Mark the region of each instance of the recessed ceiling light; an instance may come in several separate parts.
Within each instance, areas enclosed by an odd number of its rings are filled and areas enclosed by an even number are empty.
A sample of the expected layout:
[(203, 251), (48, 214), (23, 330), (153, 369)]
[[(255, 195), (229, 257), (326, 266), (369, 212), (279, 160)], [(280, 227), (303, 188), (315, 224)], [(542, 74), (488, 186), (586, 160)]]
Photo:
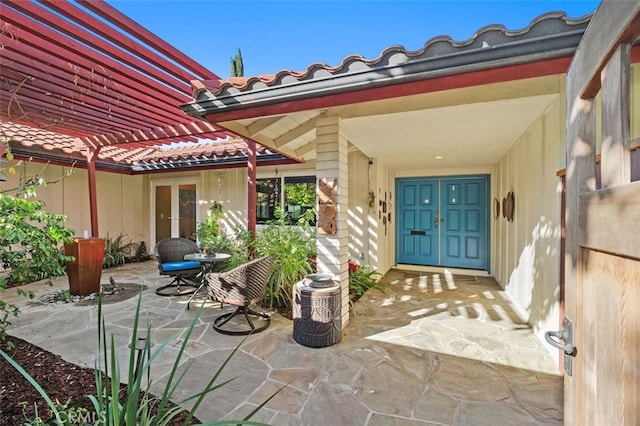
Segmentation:
[(441, 159), (443, 159), (443, 156), (435, 156), (434, 158), (438, 160)]

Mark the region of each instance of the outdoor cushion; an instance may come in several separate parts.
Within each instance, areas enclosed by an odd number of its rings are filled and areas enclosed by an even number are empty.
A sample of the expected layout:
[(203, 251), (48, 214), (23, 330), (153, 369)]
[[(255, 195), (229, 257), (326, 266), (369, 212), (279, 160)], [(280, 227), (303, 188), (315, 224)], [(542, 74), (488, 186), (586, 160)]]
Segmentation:
[(162, 263), (161, 267), (163, 272), (168, 272), (185, 270), (192, 269), (200, 269), (200, 262), (194, 261), (178, 261), (176, 262), (172, 262)]

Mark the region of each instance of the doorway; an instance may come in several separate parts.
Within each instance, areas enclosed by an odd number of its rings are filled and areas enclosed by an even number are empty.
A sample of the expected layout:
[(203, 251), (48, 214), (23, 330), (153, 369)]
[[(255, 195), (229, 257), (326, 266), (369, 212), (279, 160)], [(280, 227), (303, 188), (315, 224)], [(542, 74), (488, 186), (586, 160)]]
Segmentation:
[(402, 178), (396, 180), (397, 207), (396, 218), (396, 256), (398, 264), (408, 264), (430, 266), (443, 266), (461, 268), (487, 270), (489, 258), (489, 224), (488, 217), (489, 193), (489, 175), (475, 175), (473, 176), (461, 176), (418, 178)]
[(152, 221), (151, 232), (153, 244), (163, 238), (176, 237), (181, 237), (195, 240), (195, 236), (198, 217), (197, 201), (199, 197), (199, 184), (197, 180), (182, 180), (178, 181), (153, 181), (152, 186)]

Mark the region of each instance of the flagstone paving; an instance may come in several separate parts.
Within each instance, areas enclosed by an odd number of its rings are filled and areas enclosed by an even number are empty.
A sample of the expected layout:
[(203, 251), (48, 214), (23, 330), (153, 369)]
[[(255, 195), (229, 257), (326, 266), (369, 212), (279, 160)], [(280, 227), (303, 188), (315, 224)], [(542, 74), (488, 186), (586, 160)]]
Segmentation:
[[(201, 421), (242, 418), (281, 387), (286, 386), (252, 419), (275, 425), (490, 425), (501, 424), (534, 425), (562, 424), (563, 384), (557, 365), (517, 312), (506, 295), (492, 278), (391, 270), (383, 279), (387, 286), (385, 293), (371, 291), (358, 301), (340, 342), (326, 348), (309, 348), (294, 342), (292, 321), (273, 313), (271, 326), (265, 331), (248, 337), (223, 335), (212, 329), (211, 322), (218, 315), (233, 308), (205, 301), (186, 349), (184, 367), (189, 361), (190, 367), (172, 400), (177, 401), (202, 389), (234, 349), (241, 345), (218, 380), (235, 379), (209, 395), (195, 413)], [(93, 367), (97, 353), (97, 307), (71, 303), (54, 305), (19, 298), (9, 291), (2, 296), (5, 301), (18, 303), (22, 312), (7, 332), (37, 345), (81, 366)], [(154, 289), (167, 282), (168, 277), (159, 277), (154, 262), (143, 262), (103, 271), (102, 281), (106, 283), (112, 276), (116, 282), (145, 284), (148, 288), (142, 292), (141, 324), (150, 323), (152, 341), (157, 348), (168, 342), (152, 366), (152, 391), (158, 393), (166, 383), (175, 357), (201, 303), (192, 303), (190, 311), (186, 305), (187, 297), (164, 297), (156, 295)], [(128, 364), (128, 348), (137, 296), (103, 306), (107, 330), (114, 337), (120, 364)], [(66, 278), (55, 279), (54, 288), (37, 283), (28, 286), (40, 295), (68, 287)]]

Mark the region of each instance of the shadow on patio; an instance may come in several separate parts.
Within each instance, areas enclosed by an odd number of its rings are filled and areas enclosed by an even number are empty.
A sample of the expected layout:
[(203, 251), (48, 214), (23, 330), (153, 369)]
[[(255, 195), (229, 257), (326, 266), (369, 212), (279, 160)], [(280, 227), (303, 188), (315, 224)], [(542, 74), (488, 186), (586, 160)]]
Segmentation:
[[(292, 338), (292, 322), (274, 313), (271, 328), (247, 339), (220, 379), (238, 378), (210, 395), (195, 414), (203, 421), (242, 417), (285, 383), (290, 383), (253, 419), (275, 425), (407, 425), (442, 424), (460, 425), (529, 424), (562, 424), (562, 376), (547, 373), (558, 369), (525, 324), (521, 321), (496, 283), (489, 278), (438, 276), (392, 270), (383, 278), (389, 288), (386, 294), (370, 292), (356, 303), (356, 313), (344, 330), (341, 343), (317, 350), (299, 345)], [(8, 332), (83, 366), (92, 367), (97, 352), (96, 307), (73, 304), (54, 305), (18, 300), (23, 312)], [(169, 279), (159, 276), (154, 262), (145, 262), (103, 271), (102, 281), (142, 283), (149, 287), (143, 293), (143, 318), (151, 321), (153, 342), (171, 341), (152, 369), (152, 392), (163, 385), (185, 329), (191, 321), (200, 303), (193, 304), (191, 310), (186, 309), (187, 297), (158, 297), (153, 291)], [(191, 368), (186, 375), (184, 389), (178, 389), (175, 400), (201, 389), (232, 349), (242, 341), (243, 337), (222, 335), (210, 328), (213, 318), (230, 308), (207, 302), (187, 350)], [(126, 365), (126, 355), (136, 297), (104, 306), (108, 332), (114, 335), (122, 365)], [(67, 287), (66, 277), (58, 278), (53, 288), (36, 284), (32, 285), (39, 295)]]

